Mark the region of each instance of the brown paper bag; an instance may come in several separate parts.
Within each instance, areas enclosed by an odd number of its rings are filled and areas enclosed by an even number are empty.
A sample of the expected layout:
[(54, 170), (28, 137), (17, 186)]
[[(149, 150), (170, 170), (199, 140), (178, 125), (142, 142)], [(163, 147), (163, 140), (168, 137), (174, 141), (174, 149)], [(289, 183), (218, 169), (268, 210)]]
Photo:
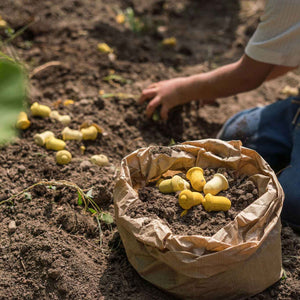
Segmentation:
[[(281, 265), (280, 213), (282, 208), (284, 195), (281, 187), (274, 172), (258, 153), (252, 150), (242, 147), (239, 141), (226, 142), (214, 139), (198, 140), (170, 147), (152, 147), (140, 149), (127, 156), (122, 160), (120, 177), (114, 191), (114, 199), (116, 223), (129, 260), (132, 265), (142, 277), (158, 287), (172, 294), (184, 299), (239, 299), (259, 293), (280, 279), (282, 270)], [(139, 184), (147, 184), (149, 180), (157, 177), (168, 170), (188, 169), (195, 166), (217, 168), (222, 167), (239, 170), (240, 174), (244, 174), (251, 177), (258, 187), (259, 198), (237, 215), (235, 219), (224, 227), (211, 237), (196, 235), (185, 236), (173, 234), (169, 227), (158, 220), (150, 220), (146, 217), (133, 219), (126, 213), (128, 209), (139, 197), (134, 187)]]

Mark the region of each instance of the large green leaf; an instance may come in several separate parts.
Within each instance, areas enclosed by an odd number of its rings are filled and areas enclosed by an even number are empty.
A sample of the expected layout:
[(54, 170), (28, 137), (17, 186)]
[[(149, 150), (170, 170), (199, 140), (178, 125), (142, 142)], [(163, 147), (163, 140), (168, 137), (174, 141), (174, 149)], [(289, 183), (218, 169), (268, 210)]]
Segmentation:
[(23, 110), (23, 105), (26, 94), (26, 78), (25, 74), (20, 65), (16, 63), (6, 60), (0, 60), (0, 144), (8, 141), (17, 134), (14, 128), (19, 112)]
[(99, 216), (99, 219), (107, 224), (112, 224), (113, 222), (113, 217), (108, 213), (103, 213), (105, 212), (101, 213)]

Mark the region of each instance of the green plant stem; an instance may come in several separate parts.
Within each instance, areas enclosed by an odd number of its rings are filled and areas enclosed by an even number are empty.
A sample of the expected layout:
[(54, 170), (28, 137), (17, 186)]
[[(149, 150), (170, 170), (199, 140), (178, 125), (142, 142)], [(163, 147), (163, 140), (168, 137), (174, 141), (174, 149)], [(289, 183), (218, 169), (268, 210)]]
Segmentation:
[(15, 62), (14, 59), (4, 53), (5, 52), (0, 51), (0, 58), (2, 58), (8, 60), (12, 62)]
[(102, 244), (102, 233), (100, 225), (100, 221), (102, 221), (108, 224), (108, 225), (113, 221), (107, 221), (107, 217), (103, 218), (104, 214), (100, 208), (91, 197), (87, 196), (79, 186), (72, 182), (67, 181), (65, 180), (61, 180), (57, 181), (53, 180), (54, 181), (41, 181), (32, 185), (31, 186), (12, 196), (7, 199), (0, 202), (0, 205), (11, 202), (12, 206), (14, 204), (13, 200), (22, 195), (26, 192), (30, 190), (39, 185), (50, 186), (64, 186), (71, 187), (76, 189), (81, 198), (84, 203), (84, 210), (88, 212), (88, 208), (89, 204), (92, 206), (95, 212), (93, 214), (95, 217), (99, 226), (100, 236), (100, 244)]
[(26, 25), (21, 28), (13, 34), (8, 38), (5, 40), (4, 40), (2, 44), (4, 45), (8, 44), (16, 38), (22, 34), (23, 34), (24, 31), (34, 23), (37, 21), (34, 19), (31, 21)]
[(100, 222), (98, 217), (97, 216), (95, 217), (98, 224), (99, 232), (99, 245), (101, 249), (102, 247), (102, 231)]
[[(30, 190), (39, 185), (55, 185), (71, 187), (76, 189), (81, 196), (85, 204), (85, 209), (87, 209), (88, 203), (87, 198), (81, 188), (74, 183), (68, 181), (62, 180), (58, 180), (60, 181), (41, 181), (32, 185), (18, 193), (12, 196), (7, 199), (0, 202), (0, 205), (9, 202), (13, 203), (13, 200), (20, 196), (26, 192)], [(100, 212), (101, 212), (100, 208), (96, 205), (99, 211)]]

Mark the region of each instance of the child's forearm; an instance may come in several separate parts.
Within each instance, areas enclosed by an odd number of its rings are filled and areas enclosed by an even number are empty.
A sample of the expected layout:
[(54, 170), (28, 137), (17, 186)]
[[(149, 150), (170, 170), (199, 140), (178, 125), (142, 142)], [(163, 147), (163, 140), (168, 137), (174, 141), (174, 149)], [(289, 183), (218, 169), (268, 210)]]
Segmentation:
[(185, 96), (189, 100), (194, 100), (201, 99), (206, 100), (219, 98), (237, 94), (238, 93), (245, 92), (256, 88), (263, 83), (272, 70), (273, 65), (268, 64), (256, 61), (244, 55), (239, 61), (219, 68), (210, 72), (191, 76), (185, 79), (185, 88), (186, 92)]
[(195, 100), (202, 100), (206, 103), (212, 102), (215, 98), (225, 97), (254, 89), (264, 82), (275, 66), (273, 65), (256, 61), (245, 55), (243, 55), (241, 59), (235, 63), (224, 66), (210, 72), (183, 78), (182, 77), (159, 82), (151, 85), (147, 88), (143, 90), (138, 103), (142, 103), (149, 99), (150, 101), (147, 106), (146, 111), (147, 117), (151, 117), (156, 108), (161, 105), (160, 112), (162, 119), (167, 119), (169, 110), (174, 107)]

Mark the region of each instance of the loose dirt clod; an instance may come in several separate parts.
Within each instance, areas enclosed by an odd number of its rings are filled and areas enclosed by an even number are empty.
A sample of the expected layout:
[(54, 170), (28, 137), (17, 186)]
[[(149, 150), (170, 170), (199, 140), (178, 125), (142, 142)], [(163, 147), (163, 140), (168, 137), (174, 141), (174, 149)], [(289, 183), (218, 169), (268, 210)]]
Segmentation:
[(8, 232), (11, 234), (15, 232), (17, 228), (16, 223), (15, 221), (10, 221), (9, 225), (8, 226)]

